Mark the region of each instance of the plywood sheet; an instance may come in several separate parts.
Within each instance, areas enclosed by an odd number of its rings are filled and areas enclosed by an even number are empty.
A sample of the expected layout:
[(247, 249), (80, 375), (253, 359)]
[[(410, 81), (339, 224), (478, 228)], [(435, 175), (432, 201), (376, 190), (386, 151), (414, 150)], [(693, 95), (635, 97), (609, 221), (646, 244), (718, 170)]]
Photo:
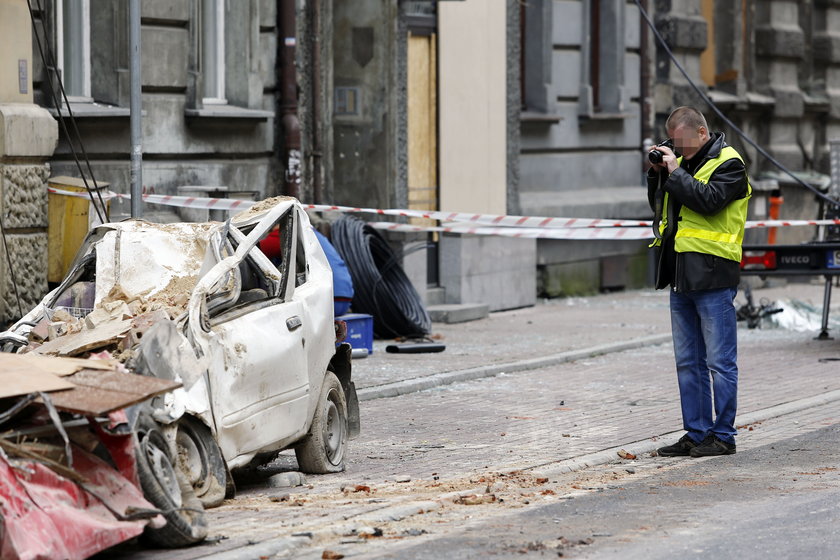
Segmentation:
[[(437, 210), (437, 113), (436, 36), (417, 36), (409, 35), (408, 44), (408, 91), (407, 108), (408, 130), (408, 208), (420, 210)], [(436, 226), (436, 221), (420, 218), (413, 218), (408, 221), (415, 226)]]
[(73, 384), (54, 374), (34, 368), (23, 369), (16, 367), (7, 368), (0, 364), (0, 398), (19, 396), (41, 391), (42, 392), (59, 391), (74, 388)]
[(169, 380), (112, 371), (85, 369), (65, 378), (73, 384), (73, 390), (50, 394), (50, 399), (58, 409), (85, 415), (100, 415), (136, 404), (152, 397), (180, 387), (181, 383)]
[(0, 353), (0, 367), (4, 370), (12, 370), (21, 372), (25, 374), (34, 369), (60, 376), (70, 375), (82, 369), (94, 369), (113, 370), (115, 366), (115, 360), (93, 360), (63, 357), (45, 356), (33, 353), (20, 354)]
[(62, 410), (87, 415), (98, 415), (129, 406), (181, 386), (180, 382), (132, 374), (122, 373), (116, 370), (118, 363), (107, 360), (87, 360), (57, 357), (46, 357), (33, 354), (16, 354), (0, 353), (0, 398), (20, 396), (37, 392), (50, 392), (50, 399), (56, 407)]

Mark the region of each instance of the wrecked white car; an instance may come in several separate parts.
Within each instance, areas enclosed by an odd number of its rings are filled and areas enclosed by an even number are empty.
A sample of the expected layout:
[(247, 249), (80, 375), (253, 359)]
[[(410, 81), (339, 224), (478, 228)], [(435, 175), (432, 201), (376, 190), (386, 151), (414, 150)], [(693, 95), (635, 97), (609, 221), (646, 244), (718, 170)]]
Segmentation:
[[(196, 495), (207, 507), (219, 504), (232, 489), (231, 470), (248, 465), (259, 454), (294, 447), (301, 471), (315, 473), (343, 471), (347, 440), (359, 432), (358, 402), (351, 376), (349, 344), (337, 344), (330, 267), (301, 205), (294, 199), (284, 197), (265, 200), (227, 222), (156, 224), (136, 220), (100, 225), (90, 232), (64, 282), (0, 338), (3, 349), (54, 355), (78, 356), (105, 349), (135, 372), (180, 381), (184, 387), (153, 401), (151, 414), (170, 448), (153, 450), (162, 477), (176, 493), (177, 484), (168, 473), (167, 457), (185, 473)], [(260, 249), (260, 242), (270, 234), (279, 242), (272, 260)]]

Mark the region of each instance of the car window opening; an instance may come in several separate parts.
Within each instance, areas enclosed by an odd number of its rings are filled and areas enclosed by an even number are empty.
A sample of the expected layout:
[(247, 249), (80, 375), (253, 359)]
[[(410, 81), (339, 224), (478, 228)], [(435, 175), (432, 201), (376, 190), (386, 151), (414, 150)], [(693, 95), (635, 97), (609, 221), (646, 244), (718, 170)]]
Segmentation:
[(93, 311), (95, 299), (96, 275), (96, 256), (95, 251), (85, 257), (80, 266), (76, 269), (76, 273), (65, 281), (66, 287), (57, 293), (51, 307), (52, 312), (63, 310), (76, 318), (83, 318)]
[(297, 236), (296, 263), (296, 268), (295, 287), (300, 286), (307, 281), (308, 271), (308, 264), (306, 260), (306, 253), (303, 244), (304, 235), (299, 231)]

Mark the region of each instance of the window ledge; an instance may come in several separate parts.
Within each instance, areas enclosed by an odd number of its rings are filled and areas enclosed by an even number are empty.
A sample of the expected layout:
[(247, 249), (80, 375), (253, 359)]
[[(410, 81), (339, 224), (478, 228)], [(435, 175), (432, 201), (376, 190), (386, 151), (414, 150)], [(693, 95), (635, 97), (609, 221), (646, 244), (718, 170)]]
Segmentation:
[(708, 97), (716, 104), (721, 105), (736, 105), (744, 102), (746, 98), (718, 90), (709, 90), (707, 93)]
[(828, 99), (822, 96), (815, 96), (804, 94), (803, 99), (806, 109), (806, 110), (820, 112), (830, 110), (830, 103)]
[[(74, 118), (96, 118), (115, 117), (122, 118), (130, 116), (130, 109), (128, 108), (91, 102), (73, 102), (71, 101), (69, 105), (70, 112), (66, 104), (61, 106), (61, 118), (69, 118), (71, 110)], [(54, 106), (47, 109), (54, 117), (59, 118), (59, 112)]]
[(759, 106), (773, 106), (776, 102), (775, 98), (755, 92), (747, 92), (745, 95), (746, 100), (749, 104)]
[(230, 105), (206, 105), (200, 109), (185, 109), (185, 115), (189, 118), (205, 118), (228, 119), (263, 120), (274, 117), (273, 111), (268, 111), (244, 108)]
[(559, 124), (563, 119), (562, 115), (545, 113), (534, 111), (522, 111), (520, 117), (520, 121), (524, 123), (547, 124)]
[(628, 119), (634, 116), (632, 113), (618, 112), (598, 112), (594, 113), (584, 113), (579, 115), (579, 118), (583, 120), (601, 121), (620, 120)]

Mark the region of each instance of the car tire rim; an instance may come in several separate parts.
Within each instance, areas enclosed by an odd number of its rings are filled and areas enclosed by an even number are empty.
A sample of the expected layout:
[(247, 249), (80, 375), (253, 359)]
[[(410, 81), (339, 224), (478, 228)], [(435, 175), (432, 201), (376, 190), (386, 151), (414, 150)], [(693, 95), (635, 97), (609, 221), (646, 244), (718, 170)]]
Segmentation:
[(345, 436), (345, 427), (340, 410), (336, 403), (338, 396), (334, 390), (329, 393), (326, 405), (326, 421), (324, 427), (324, 443), (327, 459), (334, 465), (339, 464), (343, 457), (343, 452)]
[(202, 443), (196, 440), (192, 433), (187, 433), (183, 430), (179, 429), (176, 439), (177, 448), (179, 456), (179, 465), (198, 495), (202, 495), (208, 485), (206, 473), (207, 457)]
[(163, 490), (172, 500), (176, 508), (181, 506), (181, 493), (180, 488), (175, 471), (167, 454), (154, 444), (147, 440), (144, 443), (144, 450), (148, 463), (155, 478), (158, 482)]

